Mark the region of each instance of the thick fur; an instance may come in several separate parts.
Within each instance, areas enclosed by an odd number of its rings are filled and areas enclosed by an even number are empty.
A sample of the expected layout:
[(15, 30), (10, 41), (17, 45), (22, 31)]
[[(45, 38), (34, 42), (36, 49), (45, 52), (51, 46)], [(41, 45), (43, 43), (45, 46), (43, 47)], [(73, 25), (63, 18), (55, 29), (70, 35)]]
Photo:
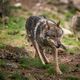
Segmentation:
[(25, 26), (28, 38), (30, 39), (35, 49), (41, 60), (43, 64), (45, 64), (49, 62), (46, 57), (44, 53), (44, 47), (46, 47), (47, 46), (52, 48), (53, 49), (54, 47), (55, 50), (54, 56), (55, 55), (56, 70), (57, 73), (61, 74), (61, 72), (59, 68), (58, 57), (58, 53), (57, 49), (62, 46), (63, 46), (61, 43), (60, 39), (61, 39), (63, 32), (60, 26), (59, 27), (59, 23), (55, 23), (55, 22), (42, 16), (31, 16), (27, 19), (26, 24), (26, 26)]
[[(63, 33), (62, 29), (59, 27), (59, 25), (57, 25), (54, 21), (48, 19), (41, 16), (32, 16), (28, 18), (26, 23), (26, 30), (27, 30), (27, 34), (28, 34), (29, 39), (31, 39), (31, 40), (37, 40), (38, 41), (38, 43), (42, 44), (43, 45), (45, 43), (44, 41), (46, 41), (47, 40), (47, 38), (52, 38), (54, 41), (55, 42), (55, 45), (57, 47), (61, 46), (61, 42), (60, 42), (60, 39)], [(47, 23), (46, 23), (47, 20)], [(47, 24), (48, 23), (48, 24)]]

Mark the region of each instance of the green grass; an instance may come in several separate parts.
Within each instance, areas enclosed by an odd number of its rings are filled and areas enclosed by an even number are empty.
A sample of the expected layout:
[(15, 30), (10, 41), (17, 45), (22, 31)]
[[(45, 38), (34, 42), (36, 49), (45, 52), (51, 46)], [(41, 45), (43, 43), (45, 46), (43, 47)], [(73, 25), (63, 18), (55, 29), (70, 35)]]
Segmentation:
[(27, 79), (29, 78), (25, 77), (18, 72), (16, 72), (12, 74), (11, 79), (14, 80), (29, 80)]
[(4, 67), (6, 64), (6, 62), (2, 59), (0, 59), (0, 67)]
[(19, 17), (13, 16), (15, 17), (10, 17), (9, 19), (9, 23), (7, 24), (8, 28), (9, 29), (14, 30), (12, 29), (16, 30), (16, 29), (20, 30), (24, 29), (25, 25), (25, 19), (23, 17)]
[(43, 12), (42, 11), (42, 15), (43, 15), (53, 20), (54, 18), (54, 21), (60, 19), (58, 18), (60, 17), (55, 14), (51, 12), (47, 11)]
[(47, 69), (47, 73), (50, 75), (54, 75), (56, 73), (54, 65), (49, 65)]
[(49, 75), (51, 75), (55, 73), (55, 70), (54, 65), (50, 64), (45, 64), (44, 66), (39, 58), (32, 59), (28, 58), (22, 58), (22, 60), (21, 58), (19, 62), (22, 69), (23, 68), (32, 68), (45, 69)]
[(74, 36), (65, 36), (64, 38), (63, 36), (62, 43), (63, 41), (64, 45), (71, 46), (73, 47), (67, 49), (68, 52), (73, 54), (74, 53), (79, 53), (80, 49), (79, 45), (80, 47), (80, 42), (78, 40), (77, 42)]
[(29, 68), (30, 67), (31, 59), (25, 58), (21, 58), (19, 61), (20, 67), (23, 68)]
[(56, 4), (57, 1), (55, 0), (47, 0), (47, 4)]
[(67, 80), (80, 80), (80, 78), (75, 77), (71, 76), (70, 76), (65, 79)]
[(76, 41), (74, 37), (71, 37), (67, 36), (63, 38), (63, 43), (65, 43), (67, 45), (80, 46), (80, 43)]
[(0, 80), (7, 80), (5, 78), (5, 74), (2, 72), (0, 72)]
[(69, 66), (66, 64), (60, 64), (60, 68), (63, 73), (68, 73), (70, 70)]
[(5, 44), (0, 43), (0, 49), (1, 49), (5, 48)]
[[(14, 17), (10, 16), (9, 19), (8, 24), (7, 24), (3, 26), (4, 27), (0, 26), (0, 44), (5, 44), (10, 45), (10, 44), (18, 46), (23, 46), (24, 43), (22, 42), (25, 42), (25, 36), (23, 35), (22, 37), (21, 32), (25, 31), (25, 21), (26, 21), (23, 17), (19, 17), (13, 16)], [(12, 44), (12, 42), (13, 42), (13, 43)]]
[(71, 12), (67, 12), (63, 15), (65, 15), (65, 19), (64, 17), (65, 21), (69, 21), (72, 17), (72, 16), (75, 14)]
[(45, 68), (45, 64), (44, 66), (39, 58), (31, 59), (33, 58), (23, 58), (25, 57), (21, 58), (19, 62), (21, 67), (24, 68), (29, 68), (33, 67), (38, 68)]

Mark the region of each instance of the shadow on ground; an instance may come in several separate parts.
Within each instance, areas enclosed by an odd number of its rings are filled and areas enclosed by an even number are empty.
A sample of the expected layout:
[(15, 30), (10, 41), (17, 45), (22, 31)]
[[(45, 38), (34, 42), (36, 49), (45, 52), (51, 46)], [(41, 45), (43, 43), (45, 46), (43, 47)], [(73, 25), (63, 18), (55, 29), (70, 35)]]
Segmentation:
[[(59, 55), (60, 67), (63, 73), (63, 75), (58, 76), (58, 79), (56, 77), (55, 70), (54, 66), (51, 64), (43, 65), (40, 60), (39, 58), (32, 59), (32, 58), (28, 56), (28, 54), (27, 50), (26, 50), (23, 48), (14, 47), (9, 45), (5, 45), (1, 48), (0, 49), (0, 80), (59, 80), (59, 79), (62, 80), (79, 80), (80, 78), (80, 54), (74, 55), (68, 54), (64, 52), (59, 52)], [(52, 56), (50, 55), (48, 54), (48, 56)]]

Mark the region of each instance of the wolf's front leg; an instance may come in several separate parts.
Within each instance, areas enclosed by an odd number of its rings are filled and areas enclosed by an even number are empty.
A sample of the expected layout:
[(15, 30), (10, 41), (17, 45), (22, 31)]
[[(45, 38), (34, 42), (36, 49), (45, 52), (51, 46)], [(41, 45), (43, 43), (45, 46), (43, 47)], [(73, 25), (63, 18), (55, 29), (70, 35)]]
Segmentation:
[(34, 40), (34, 46), (38, 55), (41, 60), (43, 64), (47, 64), (48, 62), (45, 57), (43, 53), (40, 49), (40, 47), (36, 40)]
[(56, 73), (58, 74), (62, 74), (61, 69), (60, 71), (59, 65), (58, 54), (58, 50), (59, 49), (55, 48), (55, 61)]

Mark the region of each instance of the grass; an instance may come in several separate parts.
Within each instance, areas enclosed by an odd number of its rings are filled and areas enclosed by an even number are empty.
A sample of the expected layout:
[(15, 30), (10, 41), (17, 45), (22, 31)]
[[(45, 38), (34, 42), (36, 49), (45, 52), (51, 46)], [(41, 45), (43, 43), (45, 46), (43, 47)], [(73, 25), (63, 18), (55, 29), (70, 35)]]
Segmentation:
[(68, 73), (70, 70), (68, 65), (66, 64), (62, 64), (61, 63), (60, 68), (63, 73)]
[(71, 76), (70, 76), (65, 79), (67, 80), (80, 80), (80, 78), (75, 77)]
[(63, 37), (62, 41), (65, 45), (70, 46), (72, 47), (70, 48), (69, 48), (66, 50), (70, 53), (79, 53), (80, 50), (79, 45), (80, 47), (80, 42), (78, 40), (77, 42), (74, 36), (66, 36), (64, 37)]
[(6, 64), (6, 62), (4, 60), (0, 59), (0, 67), (4, 67)]
[(55, 73), (55, 70), (54, 65), (50, 64), (45, 64), (44, 66), (39, 58), (32, 59), (28, 58), (22, 58), (22, 60), (21, 58), (19, 62), (22, 69), (23, 68), (28, 68), (26, 69), (32, 68), (45, 69), (49, 75), (51, 75)]
[[(17, 16), (11, 17), (10, 15), (9, 19), (8, 24), (4, 25), (4, 27), (0, 27), (0, 44), (4, 44), (11, 45), (9, 44), (16, 46), (14, 45), (19, 46), (23, 46), (24, 43), (22, 42), (25, 42), (25, 38), (24, 40), (25, 36), (23, 35), (22, 37), (22, 32), (25, 31), (25, 22), (26, 20), (22, 17), (15, 17)], [(13, 42), (13, 43), (12, 44), (12, 42)]]
[(0, 44), (0, 49), (1, 49), (5, 48), (5, 44), (1, 43)]
[(31, 59), (23, 58), (22, 57), (19, 61), (20, 67), (23, 68), (29, 68), (30, 67)]
[(11, 77), (12, 80), (29, 80), (27, 79), (29, 78), (25, 77), (18, 72), (16, 72), (12, 74)]
[(43, 12), (42, 11), (42, 15), (43, 15), (53, 20), (54, 18), (55, 20), (53, 21), (60, 19), (58, 18), (60, 17), (55, 14), (51, 12), (47, 11)]
[(56, 73), (55, 68), (53, 65), (49, 65), (47, 69), (47, 73), (50, 75), (54, 75)]
[(75, 37), (72, 37), (67, 36), (63, 37), (63, 43), (65, 43), (67, 45), (80, 46), (80, 43), (75, 40)]
[[(19, 62), (21, 67), (24, 68), (32, 68), (30, 67), (39, 68), (45, 68), (45, 65), (43, 65), (39, 58), (31, 59), (33, 58), (23, 58), (25, 57), (21, 58)], [(47, 67), (47, 66), (46, 65), (46, 67)]]
[(55, 0), (47, 0), (47, 4), (52, 4), (52, 5), (57, 3), (57, 1)]
[(9, 29), (14, 30), (18, 29), (16, 30), (20, 30), (24, 29), (25, 23), (25, 19), (23, 17), (19, 17), (13, 16), (15, 17), (10, 17), (9, 19), (9, 23), (7, 24), (8, 28)]
[(63, 15), (65, 15), (65, 21), (69, 21), (72, 17), (72, 16), (75, 14), (71, 12), (67, 12)]
[(2, 72), (0, 72), (0, 80), (7, 80), (5, 78), (5, 74)]

